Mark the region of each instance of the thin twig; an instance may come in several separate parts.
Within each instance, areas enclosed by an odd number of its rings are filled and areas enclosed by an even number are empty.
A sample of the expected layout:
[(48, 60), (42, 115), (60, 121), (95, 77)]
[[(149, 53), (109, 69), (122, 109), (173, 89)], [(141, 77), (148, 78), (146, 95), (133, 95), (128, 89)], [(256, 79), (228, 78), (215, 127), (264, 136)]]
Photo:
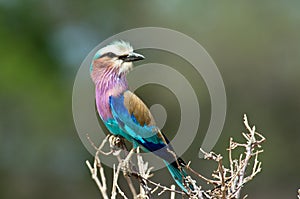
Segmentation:
[[(197, 176), (205, 181), (210, 184), (217, 185), (218, 185), (218, 181), (215, 181), (207, 178), (202, 175), (194, 170), (190, 167), (190, 161), (185, 168), (190, 171)], [(202, 150), (201, 148), (200, 150)]]
[(116, 191), (118, 184), (118, 179), (121, 166), (121, 164), (118, 164), (117, 169), (116, 171), (115, 166), (114, 164), (113, 169), (114, 173), (113, 177), (113, 181), (112, 194), (111, 199), (115, 199), (117, 194), (117, 191)]
[(175, 189), (175, 185), (171, 185), (171, 190), (174, 190), (171, 192), (170, 199), (175, 199), (175, 191), (174, 193)]
[[(192, 179), (190, 175), (184, 176), (184, 184), (194, 187), (186, 193), (185, 192), (176, 190), (174, 184), (170, 187), (164, 186), (149, 179), (152, 175), (151, 173), (152, 167), (149, 167), (148, 162), (144, 162), (142, 157), (139, 153), (139, 147), (137, 150), (137, 169), (132, 158), (133, 154), (133, 148), (128, 154), (123, 137), (107, 136), (100, 145), (98, 148), (95, 145), (87, 135), (89, 141), (96, 151), (93, 164), (92, 166), (88, 160), (86, 163), (91, 173), (92, 177), (99, 189), (104, 199), (108, 199), (107, 188), (107, 184), (103, 167), (102, 167), (99, 154), (116, 156), (119, 162), (113, 169), (113, 181), (112, 186), (111, 199), (115, 199), (119, 193), (121, 197), (126, 199), (128, 198), (118, 185), (119, 172), (122, 171), (129, 187), (132, 193), (132, 198), (147, 199), (151, 199), (154, 193), (158, 195), (158, 196), (166, 192), (170, 192), (170, 199), (174, 199), (176, 194), (180, 194), (182, 197), (187, 196), (191, 199), (239, 199), (241, 196), (241, 190), (245, 183), (253, 179), (262, 169), (262, 164), (258, 159), (259, 154), (263, 152), (261, 145), (265, 140), (264, 136), (256, 132), (255, 126), (251, 127), (245, 114), (244, 117), (244, 124), (248, 132), (249, 133), (241, 133), (247, 142), (242, 143), (234, 142), (232, 137), (230, 138), (228, 151), (229, 159), (229, 164), (228, 168), (223, 165), (223, 157), (219, 154), (212, 152), (208, 153), (200, 149), (204, 155), (204, 159), (209, 160), (214, 160), (217, 164), (217, 169), (212, 174), (212, 179), (207, 178), (202, 175), (191, 168), (191, 161), (185, 167), (186, 171), (189, 171), (207, 183), (214, 186), (213, 189), (203, 190), (198, 186), (196, 181)], [(131, 177), (138, 179), (140, 186), (140, 193), (137, 193), (133, 184)], [(233, 150), (240, 147), (246, 151), (239, 154), (235, 159), (233, 156)], [(107, 142), (109, 139), (111, 151), (107, 152), (103, 152), (102, 149)], [(253, 158), (252, 171), (250, 175), (246, 176), (246, 170)], [(176, 154), (172, 151), (170, 151), (174, 156), (175, 160), (177, 160)], [(122, 150), (126, 156), (122, 159), (123, 155)], [(298, 198), (300, 199), (300, 189), (299, 191)], [(177, 162), (177, 163), (181, 170), (179, 163)], [(246, 194), (243, 198), (247, 198)]]
[[(97, 166), (93, 168), (87, 159), (86, 163), (92, 175), (92, 178), (95, 182), (101, 192), (102, 195), (104, 199), (108, 199), (106, 184), (106, 182), (105, 181), (101, 183), (97, 176)], [(102, 172), (100, 172), (100, 176), (101, 174)], [(100, 170), (101, 171), (101, 167)]]

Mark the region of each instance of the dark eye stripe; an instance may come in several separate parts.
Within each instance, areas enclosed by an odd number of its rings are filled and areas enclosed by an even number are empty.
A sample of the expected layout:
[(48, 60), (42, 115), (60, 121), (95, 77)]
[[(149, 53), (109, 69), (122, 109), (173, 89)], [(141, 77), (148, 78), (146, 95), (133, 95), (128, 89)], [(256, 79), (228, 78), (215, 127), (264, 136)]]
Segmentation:
[(118, 56), (119, 59), (123, 60), (127, 58), (129, 56), (126, 54), (124, 55)]
[(113, 52), (109, 52), (107, 53), (106, 53), (100, 56), (99, 58), (105, 57), (114, 58), (112, 57), (117, 57), (116, 54), (112, 53)]

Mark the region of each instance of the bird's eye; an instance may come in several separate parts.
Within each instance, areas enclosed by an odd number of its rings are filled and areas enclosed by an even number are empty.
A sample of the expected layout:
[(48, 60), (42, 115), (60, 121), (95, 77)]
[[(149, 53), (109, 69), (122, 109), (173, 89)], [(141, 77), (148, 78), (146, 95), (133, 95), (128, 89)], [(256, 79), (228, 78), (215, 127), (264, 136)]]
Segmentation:
[(126, 54), (124, 55), (118, 56), (119, 59), (123, 60), (127, 58), (128, 56), (128, 54)]

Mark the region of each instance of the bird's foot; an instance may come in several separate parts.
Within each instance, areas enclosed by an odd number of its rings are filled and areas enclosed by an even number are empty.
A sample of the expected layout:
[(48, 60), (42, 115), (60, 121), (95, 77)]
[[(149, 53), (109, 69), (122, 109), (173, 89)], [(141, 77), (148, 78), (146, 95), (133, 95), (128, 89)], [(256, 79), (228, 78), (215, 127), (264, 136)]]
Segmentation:
[(119, 155), (122, 150), (123, 150), (125, 145), (124, 140), (123, 138), (118, 136), (112, 135), (109, 138), (110, 147), (113, 151), (113, 155), (117, 156), (118, 155)]

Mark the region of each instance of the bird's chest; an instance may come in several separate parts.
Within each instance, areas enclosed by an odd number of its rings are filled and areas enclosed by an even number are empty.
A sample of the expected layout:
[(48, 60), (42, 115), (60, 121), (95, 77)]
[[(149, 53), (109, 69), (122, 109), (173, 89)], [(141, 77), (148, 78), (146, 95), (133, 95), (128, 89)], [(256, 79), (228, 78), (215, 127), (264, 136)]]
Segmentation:
[(111, 118), (113, 117), (111, 111), (109, 98), (111, 97), (109, 96), (118, 96), (122, 94), (127, 90), (127, 86), (122, 84), (118, 84), (116, 85), (108, 88), (104, 85), (100, 85), (96, 86), (96, 94), (95, 92), (96, 98), (96, 102), (97, 110), (102, 120), (106, 121)]

